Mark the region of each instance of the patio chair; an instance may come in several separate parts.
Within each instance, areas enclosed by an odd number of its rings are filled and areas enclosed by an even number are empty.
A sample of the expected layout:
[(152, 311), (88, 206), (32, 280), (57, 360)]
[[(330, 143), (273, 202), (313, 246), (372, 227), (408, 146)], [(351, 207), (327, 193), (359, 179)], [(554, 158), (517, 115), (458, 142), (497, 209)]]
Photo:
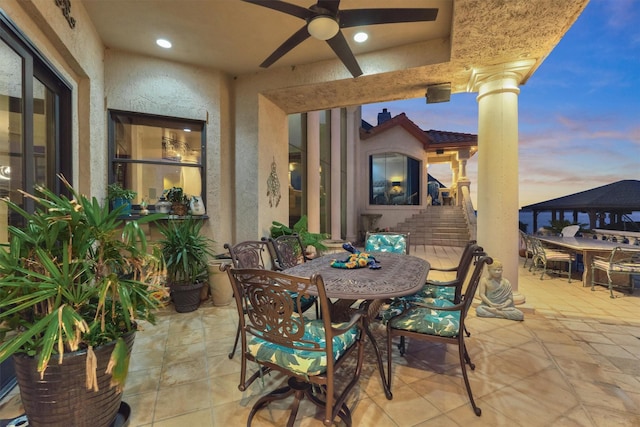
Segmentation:
[(289, 235), (282, 235), (275, 238), (268, 238), (273, 252), (273, 257), (276, 267), (275, 269), (281, 271), (311, 260), (307, 256), (300, 237), (297, 233)]
[[(345, 402), (349, 394), (358, 381), (364, 360), (363, 324), (361, 312), (354, 312), (347, 323), (332, 323), (324, 283), (320, 275), (314, 274), (310, 279), (289, 275), (284, 272), (255, 269), (228, 268), (228, 273), (232, 284), (240, 318), (241, 334), (242, 357), (261, 365), (262, 371), (280, 371), (288, 377), (287, 384), (259, 398), (251, 409), (247, 422), (249, 427), (257, 411), (274, 401), (294, 395), (287, 426), (293, 426), (301, 400), (306, 397), (317, 406), (323, 409), (323, 423), (329, 427), (337, 416), (348, 426), (352, 425), (351, 412)], [(322, 315), (321, 319), (308, 319), (300, 308), (302, 295), (317, 294)], [(239, 389), (244, 392), (256, 374), (247, 381), (246, 364), (242, 364)], [(340, 387), (336, 382), (337, 372), (344, 381)], [(355, 356), (355, 366), (343, 362)]]
[(410, 254), (410, 232), (371, 232), (367, 231), (365, 237), (364, 252), (388, 252)]
[[(444, 299), (452, 303), (456, 304), (460, 302), (462, 298), (464, 284), (473, 261), (481, 256), (486, 255), (482, 247), (477, 244), (475, 240), (468, 242), (463, 251), (458, 265), (454, 267), (444, 268), (431, 267), (430, 270), (450, 272), (455, 272), (456, 275), (454, 279), (446, 281), (426, 280), (425, 284), (422, 290), (414, 294), (393, 299), (389, 307), (382, 311), (380, 315), (383, 323), (387, 323), (388, 320), (402, 311), (406, 303), (425, 303), (429, 304), (438, 299)], [(470, 335), (465, 325), (465, 332), (469, 337)], [(400, 339), (402, 344), (403, 338)]]
[(574, 255), (571, 253), (544, 247), (542, 243), (539, 239), (532, 237), (530, 240), (534, 254), (532, 260), (529, 271), (535, 271), (539, 269), (543, 269), (539, 280), (543, 280), (545, 274), (550, 263), (566, 263), (568, 271), (567, 275), (569, 284), (571, 281), (572, 264), (574, 261)]
[[(460, 302), (455, 304), (445, 299), (435, 299), (431, 304), (423, 303), (411, 303), (405, 302), (405, 309), (398, 315), (390, 319), (387, 323), (387, 367), (388, 383), (391, 388), (392, 380), (392, 346), (393, 338), (397, 336), (411, 340), (433, 342), (457, 345), (460, 365), (467, 393), (474, 412), (477, 416), (481, 416), (481, 409), (475, 404), (466, 369), (467, 363), (473, 371), (476, 367), (471, 361), (464, 340), (464, 335), (465, 320), (473, 301), (482, 273), (484, 265), (493, 263), (492, 259), (487, 256), (481, 256), (478, 260)], [(400, 354), (404, 356), (406, 349), (405, 341), (401, 339)]]
[[(307, 256), (300, 236), (296, 233), (289, 235), (282, 235), (275, 238), (268, 238), (269, 243), (275, 266), (273, 270), (283, 271), (310, 260)], [(308, 309), (309, 304), (314, 304), (316, 308), (316, 317), (320, 316), (318, 305), (315, 297), (309, 296), (303, 300), (304, 310)]]
[(561, 231), (561, 236), (566, 237), (575, 237), (579, 230), (580, 230), (580, 226), (578, 225), (568, 225), (570, 226), (565, 226)]
[[(613, 287), (622, 288), (633, 292), (634, 284), (631, 275), (640, 275), (640, 249), (620, 247), (614, 247), (608, 256), (595, 256), (592, 263), (591, 290), (595, 291), (595, 285), (603, 285), (609, 287), (610, 298), (615, 298), (613, 291)], [(614, 284), (613, 276), (625, 275), (629, 277), (629, 285), (618, 284)], [(597, 270), (606, 272), (607, 278), (607, 282), (597, 281), (596, 276)]]
[[(231, 257), (233, 266), (236, 268), (275, 269), (277, 266), (272, 257), (272, 250), (267, 240), (262, 240), (258, 241), (245, 241), (232, 245), (225, 243), (223, 248), (227, 249)], [(238, 326), (232, 351), (228, 355), (229, 359), (233, 359), (240, 337), (240, 326)], [(315, 302), (315, 298), (302, 299), (303, 307), (303, 311), (309, 309)]]
[[(226, 242), (223, 247), (227, 249), (231, 257), (234, 268), (258, 268), (263, 269), (272, 267), (273, 263), (269, 246), (267, 241), (245, 241), (232, 245)], [(229, 359), (233, 359), (240, 337), (240, 324), (237, 329), (233, 349), (228, 355)]]
[(528, 261), (533, 259), (533, 254), (534, 254), (532, 245), (531, 241), (531, 236), (527, 234), (520, 230), (520, 251), (519, 255), (524, 258), (523, 268), (526, 268)]

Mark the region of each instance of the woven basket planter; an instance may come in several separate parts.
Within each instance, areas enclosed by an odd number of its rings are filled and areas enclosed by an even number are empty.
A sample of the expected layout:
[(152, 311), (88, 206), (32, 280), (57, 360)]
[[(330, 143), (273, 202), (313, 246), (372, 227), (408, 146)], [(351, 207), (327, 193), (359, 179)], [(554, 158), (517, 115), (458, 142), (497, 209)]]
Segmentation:
[(201, 301), (200, 292), (204, 284), (203, 282), (189, 285), (179, 284), (171, 284), (171, 296), (176, 311), (182, 313), (191, 312), (197, 310)]
[[(86, 389), (86, 350), (64, 354), (63, 364), (58, 364), (58, 357), (53, 355), (42, 379), (37, 371), (37, 359), (20, 353), (13, 356), (18, 384), (24, 409), (31, 427), (61, 427), (65, 426), (86, 427), (110, 427), (114, 422), (121, 406), (122, 394), (117, 392), (115, 387), (110, 387), (111, 375), (105, 373), (115, 342), (93, 349), (97, 359), (97, 373), (99, 392)], [(123, 336), (130, 354), (135, 336), (135, 331)]]

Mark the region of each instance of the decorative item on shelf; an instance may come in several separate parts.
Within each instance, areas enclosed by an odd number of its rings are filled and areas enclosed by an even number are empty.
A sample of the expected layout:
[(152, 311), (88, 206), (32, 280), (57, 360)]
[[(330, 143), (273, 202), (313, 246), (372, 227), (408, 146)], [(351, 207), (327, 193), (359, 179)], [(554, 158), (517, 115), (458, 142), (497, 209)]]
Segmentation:
[(137, 322), (154, 320), (154, 311), (159, 301), (153, 295), (161, 296), (164, 288), (159, 282), (165, 270), (162, 255), (157, 248), (149, 254), (144, 232), (139, 226), (159, 219), (157, 214), (130, 221), (119, 219), (121, 210), (110, 210), (107, 204), (78, 193), (63, 177), (59, 176), (70, 196), (58, 195), (46, 187), (36, 186), (34, 194), (20, 193), (36, 205), (33, 214), (24, 210), (22, 202), (3, 201), (13, 213), (22, 217), (24, 227), (8, 226), (10, 244), (0, 252), (0, 292), (2, 299), (0, 322), (3, 326), (0, 348), (0, 364), (13, 356), (22, 403), (30, 425), (49, 425), (53, 419), (56, 425), (88, 425), (106, 427), (113, 425), (119, 411)]
[(171, 209), (172, 203), (170, 202), (163, 196), (158, 201), (155, 206), (155, 208), (156, 212), (166, 214), (170, 213)]
[(191, 197), (190, 206), (191, 214), (195, 216), (200, 216), (205, 215), (206, 211), (205, 212), (205, 207), (201, 196), (193, 196)]
[(209, 258), (214, 256), (210, 248), (212, 241), (200, 233), (204, 221), (188, 217), (184, 220), (170, 221), (158, 224), (159, 230), (163, 237), (159, 241), (166, 265), (167, 279), (175, 309), (179, 312), (189, 312), (197, 310), (200, 302), (200, 292), (207, 280), (208, 273), (207, 269)]
[(131, 204), (132, 200), (137, 196), (137, 192), (123, 188), (120, 183), (116, 182), (115, 183), (109, 184), (107, 188), (107, 198), (109, 202), (111, 202), (113, 210), (117, 210), (120, 209), (119, 214), (124, 215), (129, 215), (131, 212)]
[(148, 203), (145, 199), (143, 199), (140, 204), (140, 215), (147, 215), (149, 214)]
[(171, 204), (172, 214), (179, 216), (186, 216), (188, 211), (189, 198), (183, 191), (182, 187), (173, 187), (166, 192), (166, 198)]

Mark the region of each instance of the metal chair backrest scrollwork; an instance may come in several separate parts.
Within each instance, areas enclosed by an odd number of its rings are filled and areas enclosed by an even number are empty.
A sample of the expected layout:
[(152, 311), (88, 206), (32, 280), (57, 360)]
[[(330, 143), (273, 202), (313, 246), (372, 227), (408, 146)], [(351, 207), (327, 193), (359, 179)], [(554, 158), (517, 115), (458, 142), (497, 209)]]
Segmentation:
[[(284, 272), (259, 269), (227, 268), (233, 288), (240, 319), (242, 357), (260, 365), (260, 369), (247, 380), (246, 363), (242, 364), (239, 389), (244, 391), (251, 382), (268, 371), (277, 371), (289, 376), (288, 387), (279, 388), (257, 400), (249, 414), (247, 425), (249, 425), (257, 411), (271, 402), (294, 394), (295, 398), (287, 426), (292, 426), (295, 420), (299, 403), (305, 396), (324, 411), (323, 421), (326, 426), (332, 425), (335, 418), (340, 417), (347, 426), (351, 426), (351, 412), (346, 404), (346, 399), (358, 380), (364, 359), (363, 324), (362, 312), (354, 312), (348, 322), (340, 324), (332, 323), (330, 305), (321, 276), (314, 274), (310, 279), (289, 275)], [(317, 295), (322, 315), (320, 319), (310, 319), (304, 315), (301, 306), (301, 297)], [(339, 378), (345, 378), (339, 391), (335, 379), (338, 368), (342, 371)], [(356, 358), (356, 366), (342, 364), (354, 354)], [(317, 396), (318, 390), (322, 390), (322, 399)]]

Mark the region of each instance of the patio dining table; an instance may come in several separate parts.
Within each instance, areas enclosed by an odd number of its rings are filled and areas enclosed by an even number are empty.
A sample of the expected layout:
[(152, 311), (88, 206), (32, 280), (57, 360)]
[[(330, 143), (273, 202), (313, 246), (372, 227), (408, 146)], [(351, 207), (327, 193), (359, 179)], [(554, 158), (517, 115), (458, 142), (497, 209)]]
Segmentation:
[(363, 307), (367, 315), (364, 317), (365, 331), (372, 344), (376, 357), (386, 397), (391, 400), (392, 394), (384, 370), (381, 354), (370, 328), (370, 323), (377, 313), (382, 303), (387, 299), (411, 294), (420, 290), (424, 285), (430, 266), (426, 260), (409, 255), (385, 252), (370, 252), (381, 265), (380, 269), (359, 268), (353, 269), (333, 268), (330, 262), (335, 259), (340, 260), (346, 259), (351, 254), (345, 251), (341, 253), (332, 253), (285, 270), (288, 274), (304, 277), (309, 277), (315, 273), (321, 274), (324, 282), (327, 298), (338, 300), (334, 303), (335, 309), (331, 311), (340, 317), (340, 311), (348, 310), (355, 301), (364, 300)]
[(637, 248), (637, 246), (621, 243), (581, 237), (544, 236), (537, 237), (540, 241), (553, 246), (562, 248), (582, 254), (584, 268), (582, 278), (583, 286), (591, 286), (592, 271), (591, 266), (593, 261), (593, 257), (597, 255), (601, 256), (610, 254), (613, 249), (617, 247), (622, 247)]

